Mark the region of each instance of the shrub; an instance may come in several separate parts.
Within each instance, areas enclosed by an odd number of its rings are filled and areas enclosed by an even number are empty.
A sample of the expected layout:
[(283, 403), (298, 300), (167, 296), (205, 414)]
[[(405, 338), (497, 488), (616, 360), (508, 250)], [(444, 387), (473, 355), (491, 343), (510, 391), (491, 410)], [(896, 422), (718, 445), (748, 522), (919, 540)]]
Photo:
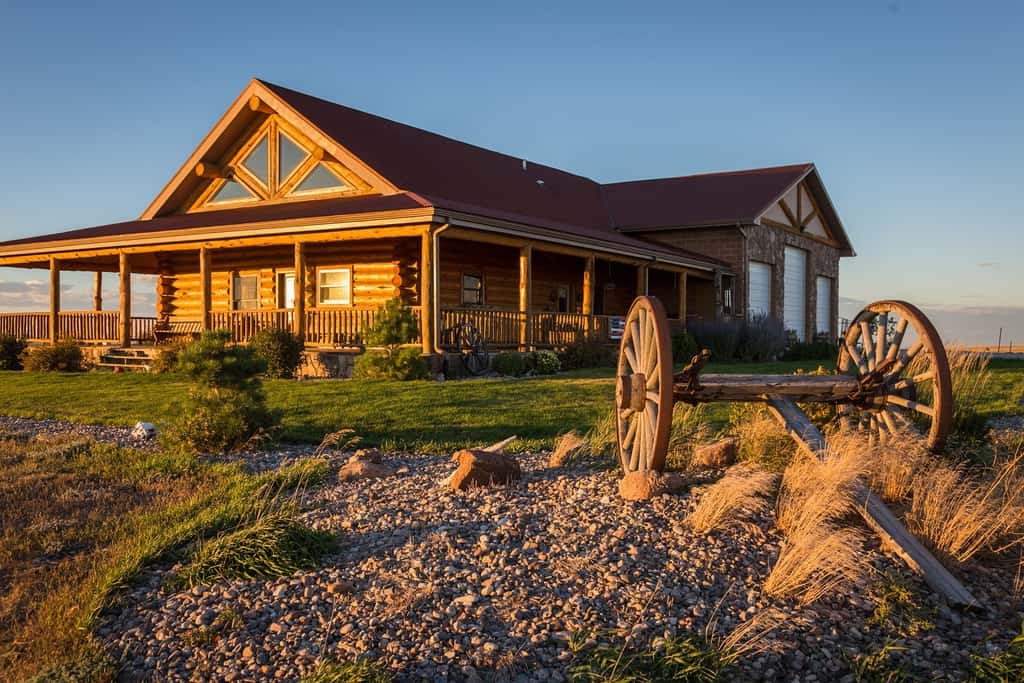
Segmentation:
[(772, 317), (761, 315), (745, 321), (741, 327), (740, 338), (737, 348), (738, 359), (744, 362), (762, 362), (774, 360), (786, 349), (787, 336), (782, 323)]
[(616, 361), (616, 353), (613, 347), (600, 341), (596, 337), (580, 335), (575, 342), (559, 351), (558, 356), (562, 369), (566, 370), (614, 366)]
[(34, 372), (46, 371), (77, 372), (84, 370), (84, 357), (81, 347), (72, 341), (62, 341), (55, 344), (26, 348), (21, 357), (21, 361), (25, 371)]
[(21, 356), (27, 347), (27, 343), (10, 335), (2, 335), (0, 338), (0, 370), (20, 370), (22, 366)]
[(824, 361), (835, 361), (838, 357), (839, 349), (837, 345), (827, 340), (817, 340), (812, 342), (794, 342), (790, 344), (781, 357), (782, 360), (793, 361), (815, 360)]
[(176, 372), (178, 369), (178, 359), (182, 350), (188, 346), (191, 341), (186, 338), (176, 338), (158, 346), (150, 367), (150, 371), (154, 373), (161, 374)]
[(712, 355), (712, 360), (723, 361), (730, 361), (736, 358), (743, 331), (743, 321), (736, 319), (713, 319), (709, 320), (695, 320), (689, 323), (689, 330), (699, 347), (710, 351)]
[(538, 375), (549, 375), (557, 373), (561, 368), (561, 364), (559, 358), (554, 352), (547, 350), (539, 350), (532, 354), (534, 370)]
[(410, 347), (398, 349), (392, 355), (385, 351), (367, 351), (355, 358), (353, 369), (353, 377), (364, 379), (393, 379), (402, 381), (424, 379), (429, 378), (429, 367), (419, 348)]
[(1022, 624), (1021, 633), (1012, 639), (1004, 651), (988, 656), (973, 655), (971, 676), (969, 680), (981, 682), (1000, 682), (1018, 680), (1024, 680), (1024, 624)]
[(500, 375), (505, 376), (517, 377), (523, 375), (526, 370), (526, 362), (522, 354), (512, 351), (504, 351), (495, 355), (492, 362), (492, 369)]
[(297, 336), (286, 330), (275, 328), (267, 328), (258, 331), (250, 340), (250, 344), (258, 356), (264, 360), (266, 364), (265, 375), (270, 378), (293, 378), (301, 362), (303, 349), (303, 342)]
[(202, 544), (194, 554), (190, 563), (178, 575), (176, 583), (186, 587), (211, 583), (219, 580), (244, 579), (248, 580), (280, 577), (317, 566), (321, 558), (335, 548), (334, 536), (326, 532), (311, 530), (296, 521), (293, 511), (283, 510), (264, 514), (236, 529)]
[(277, 424), (279, 416), (267, 408), (259, 376), (266, 368), (264, 361), (249, 347), (230, 344), (231, 334), (227, 331), (204, 332), (199, 339), (185, 347), (178, 355), (178, 369), (191, 380), (189, 398), (176, 423), (166, 433), (166, 444), (202, 452), (234, 450), (241, 447), (251, 439), (270, 430)]
[(689, 363), (693, 356), (697, 354), (699, 350), (696, 341), (688, 331), (683, 330), (672, 335), (671, 341), (672, 349), (672, 357), (674, 363)]
[(419, 335), (419, 328), (412, 310), (402, 304), (400, 298), (394, 297), (382, 305), (373, 324), (365, 331), (364, 338), (367, 345), (383, 347), (383, 351), (368, 351), (357, 358), (353, 370), (353, 377), (407, 380), (422, 379), (429, 376), (429, 369), (418, 348), (403, 348), (403, 344), (413, 342)]

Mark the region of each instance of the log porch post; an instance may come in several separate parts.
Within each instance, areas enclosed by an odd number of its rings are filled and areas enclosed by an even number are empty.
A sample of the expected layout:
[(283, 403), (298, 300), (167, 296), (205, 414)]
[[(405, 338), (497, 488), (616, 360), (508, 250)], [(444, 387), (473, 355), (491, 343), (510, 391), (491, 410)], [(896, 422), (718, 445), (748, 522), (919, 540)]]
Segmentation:
[(678, 315), (685, 329), (686, 317), (687, 293), (688, 276), (686, 272), (681, 272), (678, 276), (679, 281), (678, 284), (678, 297)]
[(595, 273), (595, 256), (587, 256), (585, 260), (585, 266), (583, 276), (582, 309), (582, 314), (587, 316), (586, 325), (586, 330), (588, 335), (592, 333), (594, 329), (593, 308)]
[(102, 285), (103, 271), (96, 271), (94, 275), (94, 311), (102, 311)]
[(119, 287), (120, 299), (119, 303), (120, 315), (120, 346), (125, 347), (131, 346), (131, 331), (132, 327), (131, 314), (131, 267), (128, 254), (122, 251), (119, 255)]
[(636, 295), (639, 296), (647, 295), (648, 291), (648, 266), (645, 264), (641, 264), (637, 266), (637, 274)]
[(200, 292), (201, 328), (204, 332), (210, 329), (210, 314), (212, 294), (211, 293), (211, 255), (209, 249), (203, 245), (199, 250), (200, 282)]
[(306, 314), (306, 263), (305, 244), (297, 241), (294, 246), (294, 287), (293, 298), (294, 302), (293, 321), (293, 332), (305, 345)]
[(521, 317), (520, 322), (519, 342), (520, 350), (528, 351), (532, 342), (531, 336), (532, 278), (532, 246), (528, 244), (520, 247), (519, 258), (519, 308)]
[(61, 303), (61, 295), (60, 288), (61, 284), (60, 263), (55, 257), (51, 257), (49, 261), (50, 277), (50, 300), (49, 323), (49, 339), (51, 344), (55, 344), (59, 338), (59, 315)]
[(424, 232), (421, 237), (421, 249), (419, 275), (419, 298), (421, 306), (421, 319), (420, 323), (423, 354), (429, 355), (434, 354), (436, 321), (433, 319), (435, 310), (433, 285), (434, 271), (436, 264), (434, 264), (433, 244), (434, 234), (432, 228)]

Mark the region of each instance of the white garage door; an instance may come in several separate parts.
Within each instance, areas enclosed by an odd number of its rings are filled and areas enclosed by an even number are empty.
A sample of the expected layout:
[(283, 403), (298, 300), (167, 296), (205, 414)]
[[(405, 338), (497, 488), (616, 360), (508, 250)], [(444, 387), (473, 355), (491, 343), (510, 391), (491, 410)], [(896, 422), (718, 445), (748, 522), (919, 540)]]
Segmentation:
[(818, 276), (816, 279), (816, 323), (817, 333), (827, 335), (831, 334), (831, 322), (833, 317), (832, 310), (832, 279), (824, 276)]
[(786, 328), (794, 330), (799, 340), (804, 342), (806, 334), (806, 267), (807, 255), (806, 251), (796, 248), (787, 246), (785, 250), (784, 263), (785, 267), (784, 276), (784, 324)]
[(748, 283), (748, 318), (769, 315), (771, 295), (771, 266), (765, 263), (750, 261), (748, 270), (749, 274)]

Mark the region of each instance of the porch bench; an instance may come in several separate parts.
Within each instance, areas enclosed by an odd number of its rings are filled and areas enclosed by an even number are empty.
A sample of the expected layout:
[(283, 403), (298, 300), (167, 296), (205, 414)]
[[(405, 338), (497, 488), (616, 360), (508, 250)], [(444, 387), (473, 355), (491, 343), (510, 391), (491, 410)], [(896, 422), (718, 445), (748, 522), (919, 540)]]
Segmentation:
[(154, 326), (153, 333), (155, 341), (158, 344), (177, 339), (196, 339), (202, 334), (202, 322), (197, 320), (190, 320), (188, 321), (160, 321)]

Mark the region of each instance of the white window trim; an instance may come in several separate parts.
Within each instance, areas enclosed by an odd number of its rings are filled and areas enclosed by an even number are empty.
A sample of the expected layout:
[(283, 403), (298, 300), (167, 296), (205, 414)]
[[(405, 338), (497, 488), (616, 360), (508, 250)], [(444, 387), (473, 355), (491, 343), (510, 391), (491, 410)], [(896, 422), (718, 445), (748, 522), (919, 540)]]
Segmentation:
[[(347, 306), (352, 305), (352, 267), (340, 267), (338, 268), (323, 268), (317, 270), (317, 301), (318, 305), (336, 306)], [(348, 297), (344, 300), (339, 300), (332, 299), (326, 300), (322, 298), (322, 289), (326, 286), (331, 286), (322, 284), (322, 275), (329, 273), (340, 273), (344, 273), (348, 286)]]

